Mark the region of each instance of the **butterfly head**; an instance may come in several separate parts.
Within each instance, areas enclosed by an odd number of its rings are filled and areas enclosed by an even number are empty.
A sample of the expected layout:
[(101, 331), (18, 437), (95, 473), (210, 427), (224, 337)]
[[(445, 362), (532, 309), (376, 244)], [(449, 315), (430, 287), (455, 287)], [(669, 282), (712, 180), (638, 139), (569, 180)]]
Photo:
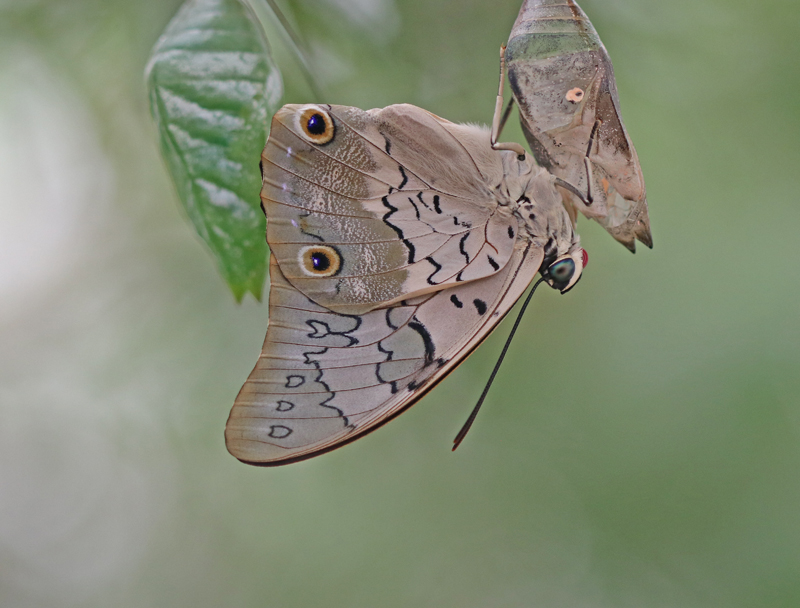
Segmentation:
[(567, 254), (559, 257), (542, 271), (542, 276), (545, 282), (555, 289), (557, 289), (563, 294), (572, 289), (579, 280), (582, 274), (582, 271), (588, 263), (588, 253), (580, 247), (576, 247)]

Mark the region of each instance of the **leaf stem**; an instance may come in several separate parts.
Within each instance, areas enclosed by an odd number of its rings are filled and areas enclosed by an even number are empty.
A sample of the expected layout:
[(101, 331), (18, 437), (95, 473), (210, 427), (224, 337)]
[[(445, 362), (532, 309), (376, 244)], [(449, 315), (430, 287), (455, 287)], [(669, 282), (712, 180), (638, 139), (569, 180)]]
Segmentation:
[(284, 38), (285, 42), (297, 61), (315, 100), (322, 101), (324, 96), (311, 70), (305, 43), (291, 25), (277, 4), (275, 0), (243, 0), (253, 9), (263, 29), (265, 21), (279, 24), (278, 29)]

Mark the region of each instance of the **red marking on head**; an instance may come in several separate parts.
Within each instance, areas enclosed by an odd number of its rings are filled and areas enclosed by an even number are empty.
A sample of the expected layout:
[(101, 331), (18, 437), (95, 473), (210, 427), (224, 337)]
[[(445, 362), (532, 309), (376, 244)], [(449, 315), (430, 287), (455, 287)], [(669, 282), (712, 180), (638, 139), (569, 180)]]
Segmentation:
[(583, 249), (581, 249), (582, 263), (584, 269), (588, 265), (588, 261), (589, 257), (587, 252)]

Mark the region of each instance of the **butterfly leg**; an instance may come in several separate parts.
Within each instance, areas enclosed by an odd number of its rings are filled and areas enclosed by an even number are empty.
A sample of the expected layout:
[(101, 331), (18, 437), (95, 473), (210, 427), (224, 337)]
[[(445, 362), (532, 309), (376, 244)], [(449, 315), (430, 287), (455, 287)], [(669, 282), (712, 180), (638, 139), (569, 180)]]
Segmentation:
[(498, 133), (498, 138), (504, 127), (510, 114), (515, 102), (513, 95), (509, 100), (503, 113), (502, 117), (500, 121)]
[(584, 157), (584, 163), (587, 180), (587, 190), (585, 195), (573, 185), (558, 177), (555, 178), (555, 185), (564, 188), (577, 197), (584, 205), (589, 206), (594, 202), (592, 191), (593, 174), (591, 164), (589, 157), (595, 140), (598, 129), (602, 125), (602, 121), (598, 119), (595, 123), (591, 132), (586, 154)]
[(506, 48), (503, 44), (500, 49), (500, 78), (499, 87), (492, 124), (491, 139), (492, 148), (496, 150), (509, 150), (515, 152), (523, 160), (525, 156), (525, 150), (520, 144), (513, 142), (498, 143), (498, 139), (513, 106), (513, 96), (503, 113), (503, 92), (505, 81), (505, 52)]
[(577, 197), (583, 204), (587, 206), (591, 205), (592, 200), (587, 200), (583, 193), (570, 183), (558, 177), (555, 177), (554, 180), (555, 185), (565, 189)]
[(586, 154), (584, 158), (584, 163), (586, 171), (587, 181), (587, 192), (586, 199), (584, 202), (587, 206), (592, 204), (593, 200), (592, 191), (592, 186), (593, 176), (589, 157), (599, 128), (602, 124), (602, 120), (597, 119), (594, 124), (593, 128), (591, 132)]

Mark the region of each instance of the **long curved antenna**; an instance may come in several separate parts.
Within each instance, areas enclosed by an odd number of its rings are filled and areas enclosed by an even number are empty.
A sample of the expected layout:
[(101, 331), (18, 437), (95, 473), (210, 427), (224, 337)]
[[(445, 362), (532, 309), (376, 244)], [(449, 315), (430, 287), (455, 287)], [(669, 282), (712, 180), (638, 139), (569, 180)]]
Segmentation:
[(502, 363), (513, 338), (533, 294), (538, 286), (545, 278), (540, 278), (534, 285), (523, 304), (494, 368), (486, 385), (477, 403), (454, 440), (454, 444), (452, 450), (455, 451), (465, 437), (472, 425), (487, 395), (495, 377)]

